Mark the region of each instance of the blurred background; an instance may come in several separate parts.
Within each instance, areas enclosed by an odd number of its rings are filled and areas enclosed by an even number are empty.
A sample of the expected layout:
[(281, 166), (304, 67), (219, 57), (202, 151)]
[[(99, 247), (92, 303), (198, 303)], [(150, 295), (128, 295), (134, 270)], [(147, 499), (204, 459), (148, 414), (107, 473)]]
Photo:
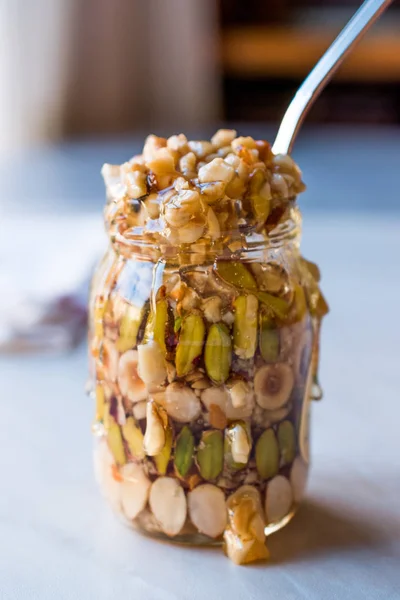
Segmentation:
[[(131, 132), (161, 127), (196, 128), (219, 120), (261, 122), (278, 120), (297, 86), (359, 5), (355, 0), (170, 0), (37, 0), (27, 3), (22, 0), (3, 0), (0, 6), (1, 57), (0, 70), (2, 134), (0, 143), (3, 152), (35, 142)], [(395, 3), (341, 68), (334, 81), (315, 106), (307, 121), (318, 123), (353, 123), (398, 124), (400, 120), (400, 3)]]
[[(0, 73), (2, 133), (0, 142), (3, 153), (30, 143), (143, 131), (160, 128), (200, 128), (218, 120), (255, 122), (277, 121), (300, 82), (359, 5), (353, 0), (187, 0), (43, 0), (2, 0), (0, 7), (1, 56)], [(308, 123), (400, 124), (400, 3), (395, 3), (345, 63), (308, 118)]]
[[(3, 213), (0, 252), (3, 321), (0, 325), (0, 346), (17, 328), (25, 330), (52, 311), (51, 326), (66, 314), (66, 308), (77, 309), (82, 324), (87, 275), (105, 243), (100, 220), (104, 194), (99, 172), (103, 162), (122, 162), (141, 149), (144, 136), (150, 132), (167, 135), (184, 130), (190, 136), (207, 137), (222, 124), (271, 140), (290, 100), (299, 84), (360, 4), (351, 0), (109, 0), (0, 0), (0, 204)], [(397, 188), (400, 141), (400, 2), (395, 2), (346, 61), (313, 107), (295, 148), (295, 158), (301, 163), (308, 189), (303, 202), (305, 215), (340, 210), (356, 212), (359, 217), (376, 212), (398, 211)], [(53, 305), (54, 295), (62, 291), (62, 304)], [(9, 251), (17, 234), (20, 251)], [(30, 255), (30, 269), (25, 268), (27, 251)], [(68, 232), (74, 230), (73, 248)]]

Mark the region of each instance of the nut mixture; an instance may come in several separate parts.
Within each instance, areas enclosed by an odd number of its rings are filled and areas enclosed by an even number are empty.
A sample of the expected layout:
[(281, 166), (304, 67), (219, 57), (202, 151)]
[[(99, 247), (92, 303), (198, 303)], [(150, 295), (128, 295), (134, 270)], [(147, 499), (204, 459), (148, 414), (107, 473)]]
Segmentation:
[(106, 221), (113, 244), (110, 256), (98, 272), (92, 294), (90, 345), (95, 384), (96, 414), (94, 429), (96, 434), (95, 465), (100, 488), (116, 511), (142, 530), (176, 539), (202, 541), (223, 540), (226, 553), (237, 565), (268, 557), (264, 532), (273, 531), (289, 519), (303, 495), (308, 469), (308, 402), (317, 383), (320, 320), (329, 310), (319, 288), (319, 268), (299, 255), (297, 238), (287, 224), (296, 221), (295, 196), (304, 189), (300, 170), (289, 156), (274, 156), (267, 142), (236, 136), (236, 131), (220, 130), (208, 141), (190, 141), (182, 134), (165, 139), (149, 135), (142, 153), (121, 166), (104, 165), (103, 170), (107, 191)]
[(120, 244), (120, 250), (126, 252), (126, 245), (144, 251), (154, 258), (162, 256), (169, 258), (176, 256), (179, 247), (179, 263), (202, 262), (213, 253), (228, 253), (246, 246), (262, 234), (266, 235), (287, 220), (296, 195), (305, 189), (298, 166), (288, 155), (273, 155), (270, 146), (267, 142), (249, 137), (237, 137), (234, 130), (220, 130), (208, 141), (190, 141), (182, 134), (165, 139), (151, 135), (147, 138), (142, 153), (120, 166), (105, 164), (102, 170), (109, 201), (106, 211), (106, 219), (112, 239)]

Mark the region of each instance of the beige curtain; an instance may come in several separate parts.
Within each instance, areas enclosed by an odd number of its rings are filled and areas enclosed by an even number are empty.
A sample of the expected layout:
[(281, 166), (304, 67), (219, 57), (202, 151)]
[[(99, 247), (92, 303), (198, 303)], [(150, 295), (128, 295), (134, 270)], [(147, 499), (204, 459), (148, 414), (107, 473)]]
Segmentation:
[(0, 92), (1, 146), (5, 149), (51, 138), (56, 139), (62, 136), (117, 133), (138, 129), (145, 130), (198, 128), (218, 118), (220, 103), (218, 63), (218, 31), (215, 0), (0, 0)]
[(65, 75), (67, 67), (71, 28), (70, 11), (71, 7), (68, 0), (0, 0), (0, 154), (9, 154), (22, 146), (52, 137), (56, 137), (61, 133), (65, 85)]

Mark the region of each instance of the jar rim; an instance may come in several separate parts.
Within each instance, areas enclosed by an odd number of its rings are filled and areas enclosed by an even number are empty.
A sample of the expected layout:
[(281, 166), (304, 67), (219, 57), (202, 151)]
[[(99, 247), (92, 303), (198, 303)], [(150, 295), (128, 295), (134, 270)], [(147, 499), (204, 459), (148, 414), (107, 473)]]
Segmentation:
[(141, 258), (154, 258), (157, 253), (159, 258), (169, 258), (176, 257), (181, 254), (188, 255), (205, 253), (214, 257), (245, 253), (260, 249), (276, 248), (291, 244), (299, 246), (300, 242), (302, 220), (301, 213), (295, 198), (288, 199), (285, 213), (286, 217), (281, 219), (276, 226), (268, 230), (264, 229), (260, 231), (257, 225), (244, 225), (237, 231), (222, 231), (217, 239), (210, 239), (202, 238), (192, 243), (175, 243), (166, 236), (161, 235), (161, 229), (152, 231), (141, 226), (127, 227), (126, 219), (119, 218), (108, 221), (106, 216), (106, 228), (112, 245), (117, 252), (129, 258), (139, 254)]

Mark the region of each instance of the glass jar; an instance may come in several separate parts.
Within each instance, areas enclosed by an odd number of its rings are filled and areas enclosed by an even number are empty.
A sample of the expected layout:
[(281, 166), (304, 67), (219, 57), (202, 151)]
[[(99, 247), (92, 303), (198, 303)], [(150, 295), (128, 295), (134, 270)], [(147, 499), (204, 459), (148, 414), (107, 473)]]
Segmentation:
[[(133, 202), (132, 222), (127, 223), (126, 209), (109, 197), (106, 218), (111, 244), (93, 280), (90, 303), (90, 343), (92, 390), (96, 400), (96, 416), (94, 425), (96, 478), (103, 493), (115, 511), (131, 526), (154, 536), (185, 543), (214, 544), (224, 540), (236, 563), (263, 557), (264, 536), (281, 528), (292, 518), (304, 493), (309, 467), (309, 435), (310, 399), (320, 397), (317, 374), (320, 320), (328, 309), (318, 287), (319, 269), (299, 255), (301, 217), (294, 199), (287, 200), (283, 212), (262, 230), (250, 224), (239, 232), (234, 228), (202, 243), (153, 242), (138, 225), (138, 206)], [(252, 539), (252, 548), (243, 559), (243, 540)], [(240, 529), (247, 530), (241, 539)]]

